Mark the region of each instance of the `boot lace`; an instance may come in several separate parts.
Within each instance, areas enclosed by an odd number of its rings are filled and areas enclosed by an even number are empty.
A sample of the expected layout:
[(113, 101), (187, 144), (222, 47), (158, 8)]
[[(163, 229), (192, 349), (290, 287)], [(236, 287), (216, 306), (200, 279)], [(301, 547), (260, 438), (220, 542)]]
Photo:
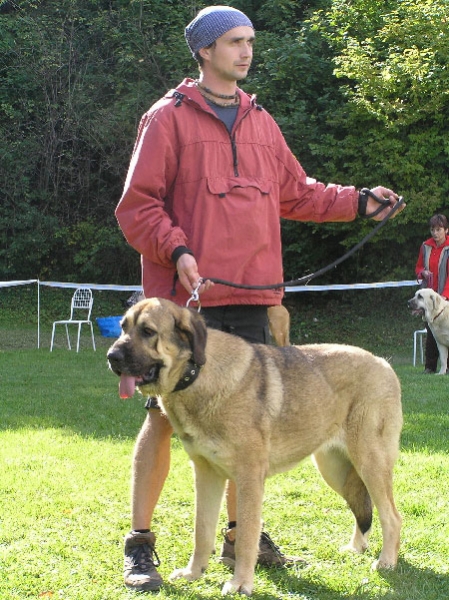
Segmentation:
[[(141, 572), (144, 573), (154, 567), (160, 566), (160, 560), (154, 547), (147, 543), (138, 545), (127, 553), (127, 561), (132, 569), (137, 569)], [(152, 558), (154, 553), (155, 560)]]
[(269, 547), (273, 552), (273, 553), (282, 558), (285, 558), (279, 547), (276, 545), (270, 537), (268, 533), (264, 532), (261, 532), (261, 534), (260, 538), (261, 544), (263, 544)]

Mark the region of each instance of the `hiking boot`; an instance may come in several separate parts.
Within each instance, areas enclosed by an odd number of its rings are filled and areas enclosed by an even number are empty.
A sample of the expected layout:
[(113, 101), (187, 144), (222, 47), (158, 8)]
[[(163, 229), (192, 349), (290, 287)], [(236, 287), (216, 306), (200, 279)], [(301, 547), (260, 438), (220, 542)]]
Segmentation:
[(133, 531), (126, 535), (125, 540), (124, 580), (126, 587), (138, 591), (158, 591), (163, 582), (162, 578), (155, 568), (161, 564), (155, 550), (155, 534), (151, 532), (144, 533)]
[[(257, 564), (264, 567), (277, 567), (290, 566), (299, 562), (305, 563), (304, 559), (297, 557), (288, 557), (284, 555), (266, 532), (261, 532), (259, 543), (259, 551)], [(229, 529), (224, 528), (222, 532), (224, 539), (220, 556), (218, 560), (233, 570), (235, 566), (235, 529)]]

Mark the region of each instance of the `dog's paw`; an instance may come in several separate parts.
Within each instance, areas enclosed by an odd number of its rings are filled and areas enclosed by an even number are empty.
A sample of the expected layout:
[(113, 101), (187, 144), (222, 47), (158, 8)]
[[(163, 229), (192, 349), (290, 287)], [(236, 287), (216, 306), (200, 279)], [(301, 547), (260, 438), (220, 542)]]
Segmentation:
[(350, 552), (359, 554), (363, 554), (366, 550), (369, 544), (365, 543), (355, 544), (352, 542), (349, 543), (340, 547), (339, 549), (341, 553)]
[(396, 568), (396, 563), (389, 561), (383, 560), (379, 558), (379, 559), (374, 561), (371, 566), (371, 570), (373, 571), (378, 570), (392, 570)]
[(170, 582), (182, 578), (188, 581), (193, 581), (201, 577), (204, 571), (205, 570), (194, 570), (188, 567), (181, 569), (175, 569), (169, 577)]
[(351, 552), (355, 553), (360, 554), (364, 553), (368, 547), (368, 536), (369, 532), (362, 534), (358, 527), (354, 532), (348, 544), (340, 547), (340, 552)]
[(252, 592), (252, 585), (244, 584), (236, 584), (233, 580), (229, 580), (231, 581), (226, 582), (222, 589), (222, 596), (239, 593), (238, 594), (247, 596), (251, 596)]

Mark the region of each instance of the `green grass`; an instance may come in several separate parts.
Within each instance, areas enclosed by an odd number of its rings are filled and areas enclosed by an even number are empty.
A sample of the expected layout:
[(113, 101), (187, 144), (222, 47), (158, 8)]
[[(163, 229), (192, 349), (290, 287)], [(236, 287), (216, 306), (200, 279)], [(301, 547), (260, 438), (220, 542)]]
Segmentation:
[[(48, 336), (42, 349), (33, 348), (34, 327), (25, 319), (13, 328), (0, 319), (1, 338), (12, 334), (13, 341), (0, 350), (0, 380), (2, 391), (0, 420), (0, 599), (126, 600), (142, 596), (126, 590), (122, 583), (123, 537), (128, 532), (130, 520), (129, 493), (130, 465), (135, 438), (144, 417), (143, 399), (120, 401), (117, 391), (117, 378), (107, 370), (105, 352), (110, 340), (97, 336), (98, 352), (90, 350), (86, 334), (80, 354), (64, 349), (62, 344), (50, 353)], [(395, 490), (398, 507), (404, 519), (399, 567), (395, 572), (370, 572), (370, 564), (379, 552), (382, 539), (376, 514), (370, 547), (365, 555), (341, 554), (338, 549), (349, 540), (353, 520), (343, 501), (323, 483), (310, 461), (267, 481), (264, 511), (266, 529), (286, 553), (304, 556), (308, 566), (284, 570), (257, 569), (254, 599), (342, 600), (351, 599), (439, 600), (449, 597), (449, 462), (447, 443), (448, 420), (448, 378), (421, 375), (422, 368), (412, 368), (412, 331), (421, 325), (409, 317), (392, 319), (395, 304), (389, 300), (374, 311), (375, 302), (335, 303), (331, 299), (296, 307), (293, 322), (294, 341), (352, 341), (390, 359), (402, 382), (405, 420), (400, 458), (395, 471)], [(178, 440), (173, 437), (172, 468), (155, 515), (154, 528), (158, 535), (157, 551), (163, 560), (160, 571), (166, 581), (174, 568), (186, 565), (192, 546), (193, 512), (193, 483), (189, 461)], [(182, 581), (167, 584), (153, 597), (183, 599), (216, 599), (230, 573), (213, 558), (203, 579), (190, 584)], [(225, 525), (225, 515), (222, 511), (219, 528)], [(47, 337), (51, 323), (46, 322), (44, 328)], [(220, 534), (217, 530), (217, 551), (220, 546)], [(398, 312), (405, 312), (401, 301)]]

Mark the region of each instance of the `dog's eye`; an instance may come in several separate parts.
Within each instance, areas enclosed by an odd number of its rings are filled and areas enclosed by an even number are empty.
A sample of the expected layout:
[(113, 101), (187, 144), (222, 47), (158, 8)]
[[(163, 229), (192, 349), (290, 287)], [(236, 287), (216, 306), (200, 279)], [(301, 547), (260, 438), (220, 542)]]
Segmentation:
[(143, 330), (144, 335), (147, 337), (152, 337), (157, 334), (155, 330), (148, 327), (144, 327)]

